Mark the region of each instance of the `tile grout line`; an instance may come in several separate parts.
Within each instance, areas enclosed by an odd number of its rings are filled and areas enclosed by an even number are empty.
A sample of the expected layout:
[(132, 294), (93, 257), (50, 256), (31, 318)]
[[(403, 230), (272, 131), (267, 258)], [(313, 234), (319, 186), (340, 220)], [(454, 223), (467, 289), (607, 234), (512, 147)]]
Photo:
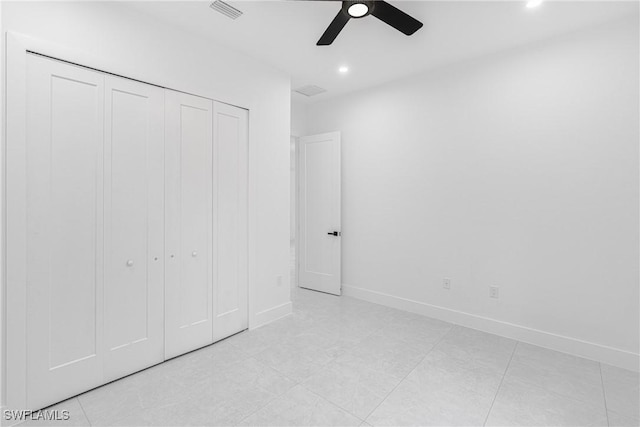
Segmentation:
[[(301, 384), (301, 382), (296, 380), (292, 378), (275, 367), (271, 366), (271, 365), (256, 358), (253, 358), (261, 364), (273, 370), (284, 377), (285, 378), (289, 380), (295, 384), (292, 388), (296, 386)], [(281, 394), (281, 395), (286, 393), (286, 392)]]
[(610, 424), (607, 405), (606, 396), (606, 392), (604, 384), (603, 376), (602, 371), (602, 365), (599, 361), (598, 363), (600, 376), (602, 389), (604, 406), (606, 419), (607, 421), (607, 426), (610, 426)]
[[(314, 374), (304, 380), (296, 384), (299, 385), (306, 390), (315, 395), (326, 401), (337, 408), (342, 410), (351, 415), (362, 422), (361, 423), (366, 423), (366, 416), (363, 418), (353, 413), (349, 410), (343, 407), (320, 395), (314, 391), (308, 388), (305, 384), (309, 379), (318, 373), (314, 373)], [(384, 326), (380, 326), (357, 340), (355, 344), (348, 349), (350, 350), (355, 347), (367, 338), (384, 329)], [(336, 362), (342, 355), (334, 357), (322, 366), (323, 369), (329, 365)], [(386, 399), (386, 395), (383, 400)], [(371, 414), (369, 413), (367, 416)]]
[(405, 381), (405, 380), (426, 358), (446, 336), (448, 336), (454, 328), (456, 326), (452, 323), (451, 326), (447, 332), (435, 342), (433, 346), (429, 349), (421, 359), (396, 385), (390, 392), (386, 394), (379, 404), (372, 410), (366, 416), (363, 421), (369, 424), (367, 421), (368, 417), (376, 411), (387, 399), (397, 388), (401, 384)]
[(250, 413), (233, 424), (235, 426), (239, 425), (244, 421), (256, 413), (264, 408), (277, 399), (281, 398), (283, 396), (296, 386), (300, 385), (300, 383), (296, 382), (285, 376), (281, 372), (276, 370), (277, 369), (269, 367), (273, 369), (284, 377), (294, 382), (296, 384), (283, 393), (274, 396), (268, 400), (265, 404), (260, 406), (251, 412)]
[[(248, 357), (255, 359), (259, 363), (273, 370), (295, 384), (287, 391), (270, 399), (263, 405), (259, 407), (238, 421), (235, 425), (238, 425), (256, 413), (264, 408), (277, 399), (283, 396), (296, 386), (300, 386), (306, 390), (318, 396), (332, 405), (344, 411), (353, 416), (364, 423), (366, 421), (347, 410), (337, 405), (305, 387), (303, 383), (308, 379), (298, 381), (290, 377), (275, 367), (267, 363), (260, 360), (257, 356), (264, 351), (266, 351), (266, 349), (256, 354)], [(326, 364), (320, 365), (323, 368), (340, 357), (332, 357)], [(381, 330), (383, 328), (380, 328), (370, 334), (374, 334), (377, 330)]]
[[(272, 402), (281, 397), (295, 387), (300, 384), (300, 383), (269, 364), (260, 360), (257, 356), (267, 350), (268, 348), (263, 349), (254, 354), (247, 352), (240, 346), (230, 341), (230, 345), (234, 346), (242, 353), (249, 357), (247, 359), (252, 359), (258, 363), (272, 370), (286, 379), (292, 382), (294, 385), (286, 391), (280, 394), (276, 394), (265, 402), (264, 405), (261, 405), (251, 412), (232, 424), (235, 426), (240, 425), (244, 421), (267, 406)], [(281, 319), (276, 319), (272, 324)], [(262, 326), (268, 326), (267, 324)], [(272, 345), (267, 346), (271, 347)]]
[[(535, 383), (528, 379), (518, 379), (530, 388), (533, 388), (544, 391), (546, 393), (562, 399), (566, 399), (582, 405), (587, 405), (591, 406), (595, 404), (594, 400), (590, 400), (586, 398), (578, 398), (571, 394), (567, 393), (563, 393), (559, 391), (551, 389), (547, 386)], [(527, 344), (517, 340), (518, 345), (523, 344)], [(574, 356), (578, 358), (583, 359), (578, 356)], [(599, 362), (593, 362), (598, 364)]]
[(333, 402), (329, 399), (325, 397), (310, 389), (304, 384), (310, 377), (306, 380), (298, 384), (300, 385), (300, 386), (309, 392), (318, 396), (324, 400), (342, 410), (356, 418), (361, 421), (361, 424), (366, 421), (366, 420), (355, 414), (346, 408), (338, 404)]
[(92, 426), (91, 422), (81, 402), (79, 398), (79, 396), (77, 396), (76, 399), (77, 400), (80, 407), (85, 417), (85, 418), (89, 424), (89, 426)]
[[(536, 389), (542, 391), (547, 394), (561, 399), (565, 399), (584, 406), (589, 405), (591, 406), (595, 404), (593, 401), (589, 401), (576, 398), (567, 394), (564, 394), (557, 391), (552, 390), (544, 386), (535, 384), (527, 380), (519, 380), (529, 388), (532, 389)], [(614, 413), (617, 411), (610, 411)]]
[[(332, 405), (342, 410), (351, 415), (357, 419), (361, 421), (361, 425), (366, 422), (366, 418), (371, 412), (363, 418), (353, 413), (349, 410), (343, 407), (320, 395), (314, 391), (308, 388), (305, 384), (309, 379), (317, 374), (314, 374), (299, 383), (296, 384), (302, 386), (302, 388), (326, 401)], [(350, 350), (358, 344), (365, 340), (368, 337), (384, 329), (384, 326), (381, 326), (357, 340), (356, 344), (349, 349)], [(342, 355), (331, 358), (332, 359), (322, 366), (324, 368), (331, 364), (336, 362)], [(383, 400), (389, 395), (385, 395)]]
[[(287, 379), (294, 383), (294, 385), (282, 394), (277, 395), (270, 399), (263, 405), (259, 407), (238, 421), (235, 425), (238, 425), (277, 399), (283, 396), (296, 386), (300, 386), (336, 407), (344, 411), (353, 416), (360, 421), (365, 422), (364, 420), (347, 410), (337, 405), (305, 387), (303, 383), (309, 378), (302, 381), (298, 381), (290, 377), (276, 368), (267, 363), (260, 360), (257, 356), (264, 351), (266, 351), (266, 349), (255, 355), (250, 355), (248, 356), (261, 364), (273, 370)], [(339, 358), (337, 357), (333, 357), (327, 363), (320, 365), (322, 368)]]
[(517, 340), (508, 363), (505, 369), (499, 385), (496, 391), (496, 393), (489, 409), (485, 418), (485, 420), (483, 424), (483, 427), (487, 425), (486, 424), (492, 411), (494, 405), (500, 390), (504, 381), (504, 379), (509, 368), (516, 350), (520, 342), (518, 341)]
[(317, 396), (331, 405), (341, 410), (354, 417), (362, 423), (359, 424), (361, 424), (366, 421), (360, 417), (354, 414), (350, 411), (333, 402), (326, 398), (311, 390), (310, 390), (301, 383), (299, 385), (309, 392)]
[[(304, 385), (306, 380), (299, 383), (300, 386), (304, 388), (308, 391), (319, 396), (335, 406), (341, 409), (350, 414), (364, 423), (368, 424), (366, 420), (369, 415), (374, 412), (395, 389), (414, 369), (418, 366), (443, 338), (449, 334), (455, 325), (452, 324), (451, 328), (436, 342), (416, 365), (412, 368), (410, 372), (406, 374), (390, 392), (384, 395), (381, 402), (363, 418), (353, 413), (349, 410), (321, 396), (315, 392)], [(365, 336), (358, 341), (359, 342), (376, 333), (383, 330), (385, 326), (381, 326)], [(332, 362), (334, 362), (340, 357), (335, 357), (327, 365)]]
[(267, 363), (262, 361), (254, 356), (248, 356), (260, 364), (266, 367), (271, 369), (283, 377), (290, 381), (294, 383), (294, 385), (284, 392), (280, 394), (274, 396), (268, 400), (265, 404), (260, 406), (233, 424), (236, 426), (239, 425), (244, 421), (259, 411), (266, 407), (271, 403), (277, 399), (283, 396), (287, 393), (292, 389), (301, 384), (302, 383), (289, 377), (279, 370)]

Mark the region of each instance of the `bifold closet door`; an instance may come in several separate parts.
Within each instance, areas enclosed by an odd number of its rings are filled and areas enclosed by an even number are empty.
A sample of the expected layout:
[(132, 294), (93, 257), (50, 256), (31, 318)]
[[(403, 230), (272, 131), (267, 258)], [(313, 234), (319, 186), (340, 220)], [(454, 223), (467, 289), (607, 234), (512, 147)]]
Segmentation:
[(164, 202), (164, 89), (127, 79), (105, 76), (105, 204), (105, 283), (104, 288), (105, 344), (105, 382), (145, 368), (164, 360)]
[(27, 58), (26, 223), (26, 264), (27, 405), (37, 410), (95, 387), (231, 335), (247, 328), (247, 224), (248, 112), (240, 108), (114, 76), (30, 53)]
[(214, 101), (214, 193), (215, 197), (214, 240), (215, 253), (214, 274), (214, 305), (213, 342), (248, 328), (247, 274), (247, 260), (248, 254), (247, 239), (248, 157), (248, 110)]
[(27, 403), (29, 408), (38, 409), (102, 384), (104, 355), (103, 340), (103, 253), (104, 243), (103, 164), (104, 76), (100, 73), (33, 55), (27, 55), (27, 235)]
[(162, 361), (164, 356), (163, 255), (163, 91), (153, 86), (110, 76), (66, 63), (30, 54), (27, 61), (27, 317), (27, 402), (29, 408), (38, 409)]
[(213, 101), (207, 99), (165, 89), (165, 196), (166, 206), (165, 229), (165, 292), (166, 304), (165, 357), (170, 358), (211, 343), (213, 327), (212, 298), (213, 293), (212, 282), (213, 174), (212, 170), (213, 142), (212, 133)]

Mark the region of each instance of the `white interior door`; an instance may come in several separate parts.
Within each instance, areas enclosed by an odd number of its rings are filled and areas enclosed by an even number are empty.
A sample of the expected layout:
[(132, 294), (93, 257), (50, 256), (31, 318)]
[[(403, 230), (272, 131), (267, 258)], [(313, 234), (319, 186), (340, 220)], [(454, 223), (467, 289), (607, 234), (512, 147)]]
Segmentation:
[(212, 131), (213, 101), (207, 99), (165, 89), (165, 194), (166, 200), (165, 235), (166, 240), (165, 261), (165, 357), (169, 358), (211, 343), (213, 338), (212, 285), (213, 174), (212, 170), (213, 144)]
[(299, 270), (299, 287), (340, 295), (341, 291), (341, 178), (340, 171), (341, 159), (340, 136), (339, 132), (301, 137), (298, 144), (299, 159), (299, 215), (300, 232), (298, 242)]
[(103, 245), (103, 144), (104, 78), (100, 73), (34, 55), (27, 55), (27, 311), (27, 404), (29, 408), (40, 408), (100, 385), (103, 380)]
[(105, 281), (104, 289), (105, 341), (105, 382), (164, 361), (164, 273), (163, 269), (164, 197), (164, 92), (161, 88), (126, 79), (106, 75), (105, 82)]
[(215, 199), (214, 240), (215, 250), (213, 312), (214, 310), (213, 342), (243, 330), (248, 327), (247, 226), (248, 172), (248, 110), (218, 102), (214, 102), (214, 195)]

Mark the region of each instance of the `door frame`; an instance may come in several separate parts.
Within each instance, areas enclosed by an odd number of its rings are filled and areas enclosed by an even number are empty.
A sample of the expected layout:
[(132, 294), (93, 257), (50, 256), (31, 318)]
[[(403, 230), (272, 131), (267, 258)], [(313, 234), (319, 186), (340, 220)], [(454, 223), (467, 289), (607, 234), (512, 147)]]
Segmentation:
[[(133, 78), (118, 72), (123, 66), (113, 59), (97, 57), (85, 51), (66, 47), (58, 44), (9, 31), (6, 33), (5, 66), (5, 80), (1, 83), (5, 90), (4, 114), (2, 118), (4, 127), (0, 152), (0, 190), (1, 194), (0, 227), (0, 334), (0, 376), (5, 380), (0, 383), (0, 408), (13, 410), (26, 409), (27, 395), (27, 354), (26, 325), (27, 321), (26, 270), (26, 129), (26, 94), (27, 86), (26, 71), (28, 54), (37, 54), (83, 67), (152, 85), (193, 95), (203, 97), (162, 84)], [(256, 148), (251, 131), (251, 111), (257, 107), (255, 102), (245, 99), (225, 103), (222, 97), (214, 96), (211, 100), (233, 105), (248, 111), (249, 121), (248, 146), (247, 232), (248, 322), (249, 328), (255, 327), (257, 322), (255, 310), (256, 305), (257, 276), (256, 253), (257, 241), (256, 237), (257, 215), (255, 204), (257, 193), (257, 179)]]
[(295, 259), (294, 268), (294, 275), (293, 279), (295, 283), (295, 288), (299, 287), (298, 281), (299, 263), (299, 245), (298, 243), (300, 230), (299, 213), (299, 169), (298, 144), (300, 136), (292, 133), (290, 136), (290, 162), (292, 163), (290, 166), (290, 174), (293, 173), (294, 189), (295, 200), (290, 204), (293, 204), (293, 210), (295, 213), (293, 226), (295, 235), (293, 241), (295, 251), (294, 252)]

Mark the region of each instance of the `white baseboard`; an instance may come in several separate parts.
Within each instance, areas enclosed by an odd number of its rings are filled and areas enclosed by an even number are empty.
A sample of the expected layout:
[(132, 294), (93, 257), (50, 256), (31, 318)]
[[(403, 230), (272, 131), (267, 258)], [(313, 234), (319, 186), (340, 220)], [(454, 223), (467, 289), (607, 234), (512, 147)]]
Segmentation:
[(343, 295), (386, 306), (434, 318), (478, 330), (558, 351), (570, 354), (638, 372), (640, 364), (640, 355), (627, 351), (580, 340), (510, 323), (438, 306), (357, 287), (344, 284), (342, 286)]
[(260, 312), (256, 313), (253, 323), (250, 327), (250, 329), (254, 329), (267, 324), (284, 317), (290, 315), (292, 312), (292, 304), (290, 301)]

